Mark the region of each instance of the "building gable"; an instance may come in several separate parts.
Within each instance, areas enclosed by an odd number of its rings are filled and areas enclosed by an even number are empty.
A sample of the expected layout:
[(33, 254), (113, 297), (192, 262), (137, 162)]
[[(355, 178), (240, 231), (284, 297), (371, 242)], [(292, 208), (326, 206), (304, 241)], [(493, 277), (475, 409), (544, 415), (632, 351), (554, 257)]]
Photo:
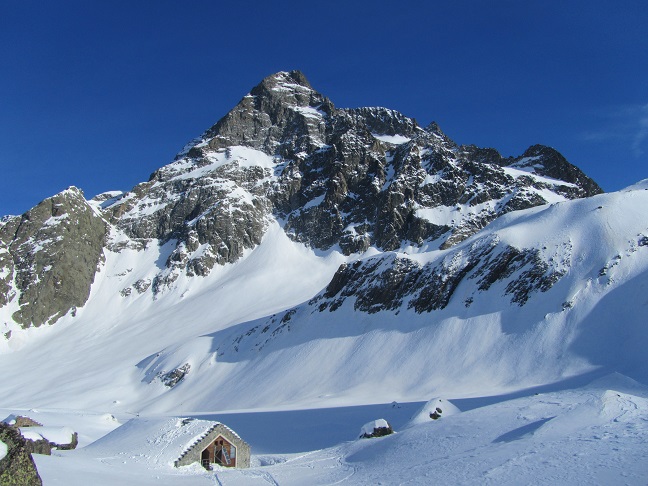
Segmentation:
[(202, 452), (209, 447), (213, 445), (216, 440), (221, 437), (235, 447), (236, 451), (236, 467), (241, 468), (246, 468), (250, 467), (250, 446), (229, 428), (223, 424), (218, 423), (209, 428), (206, 432), (185, 450), (174, 464), (177, 467), (191, 464), (195, 462), (202, 464)]

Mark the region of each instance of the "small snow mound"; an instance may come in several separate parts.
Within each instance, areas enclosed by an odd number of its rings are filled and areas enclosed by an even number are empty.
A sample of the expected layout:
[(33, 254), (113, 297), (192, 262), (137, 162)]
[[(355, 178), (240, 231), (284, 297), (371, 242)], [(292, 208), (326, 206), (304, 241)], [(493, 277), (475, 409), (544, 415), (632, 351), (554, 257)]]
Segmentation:
[(591, 382), (586, 387), (591, 389), (612, 390), (617, 390), (617, 391), (634, 395), (643, 396), (648, 397), (648, 387), (638, 382), (627, 376), (617, 372), (614, 372), (606, 375)]
[(393, 430), (390, 424), (384, 419), (379, 419), (366, 423), (361, 429), (359, 438), (368, 438), (379, 437), (392, 434)]
[(113, 415), (109, 413), (108, 413), (101, 415), (101, 419), (106, 422), (111, 423), (115, 422), (116, 423), (118, 422), (117, 418)]
[(460, 409), (446, 399), (442, 398), (433, 398), (426, 403), (411, 419), (407, 426), (420, 425), (418, 424), (427, 423), (434, 420), (459, 413)]

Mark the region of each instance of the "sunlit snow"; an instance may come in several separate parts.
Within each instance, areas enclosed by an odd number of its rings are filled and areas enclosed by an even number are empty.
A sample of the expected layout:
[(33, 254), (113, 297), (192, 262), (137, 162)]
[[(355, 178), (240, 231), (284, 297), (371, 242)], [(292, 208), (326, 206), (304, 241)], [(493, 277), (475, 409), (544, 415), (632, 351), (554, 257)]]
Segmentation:
[[(445, 309), (419, 315), (407, 307), (370, 314), (356, 311), (350, 297), (333, 313), (308, 302), (326, 288), (341, 264), (380, 255), (375, 247), (364, 255), (345, 256), (336, 251), (314, 251), (289, 239), (277, 222), (271, 223), (262, 243), (233, 264), (215, 267), (209, 277), (179, 277), (172, 289), (156, 298), (149, 292), (125, 297), (120, 291), (158, 273), (175, 244), (151, 242), (144, 250), (109, 251), (92, 287), (89, 303), (53, 326), (12, 330), (12, 340), (0, 339), (0, 367), (3, 371), (1, 415), (26, 414), (46, 427), (79, 432), (79, 449), (34, 457), (45, 483), (94, 484), (371, 484), (647, 484), (648, 402), (647, 328), (648, 308), (647, 183), (623, 191), (574, 201), (562, 201), (504, 215), (455, 248), (397, 255), (419, 263), (459, 261), (479, 238), (520, 249), (537, 249), (537, 258), (566, 272), (551, 289), (536, 292), (522, 308), (505, 294), (506, 281), (494, 283), (487, 292), (475, 292), (475, 280), (461, 281)], [(206, 471), (198, 465), (175, 469), (169, 462), (186, 443), (168, 435), (182, 417), (224, 422), (252, 446), (252, 469)], [(370, 440), (355, 440), (362, 425), (380, 418), (390, 422), (397, 434)], [(260, 340), (249, 330), (274, 316), (281, 320), (286, 309), (295, 309), (287, 329), (270, 336), (259, 330)], [(158, 375), (186, 365), (190, 371), (173, 388), (163, 384)], [(439, 223), (452, 218), (455, 207), (424, 215)], [(18, 302), (0, 308), (0, 322), (9, 322)], [(440, 420), (427, 420), (433, 407), (442, 409)], [(124, 237), (115, 231), (113, 241)]]

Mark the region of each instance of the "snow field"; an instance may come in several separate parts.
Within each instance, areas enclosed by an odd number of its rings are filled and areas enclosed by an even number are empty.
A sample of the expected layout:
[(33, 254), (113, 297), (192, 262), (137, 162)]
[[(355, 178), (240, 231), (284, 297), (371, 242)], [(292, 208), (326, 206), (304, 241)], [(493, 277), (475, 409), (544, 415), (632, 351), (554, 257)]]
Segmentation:
[[(177, 429), (178, 418), (135, 418), (89, 446), (73, 451), (60, 451), (51, 456), (36, 456), (36, 462), (46, 485), (65, 480), (70, 484), (160, 484), (198, 485), (203, 484), (244, 485), (267, 484), (295, 485), (354, 484), (552, 484), (556, 485), (615, 484), (642, 485), (648, 480), (648, 471), (643, 460), (648, 452), (648, 388), (619, 374), (611, 374), (584, 386), (569, 387), (553, 386), (553, 391), (534, 392), (530, 390), (515, 397), (486, 397), (469, 400), (433, 399), (422, 408), (441, 403), (454, 412), (437, 420), (418, 421), (420, 403), (402, 403), (357, 407), (277, 412), (245, 412), (218, 416), (253, 446), (252, 468), (245, 470), (216, 469), (208, 472), (197, 465), (176, 469), (171, 466), (178, 444), (190, 441), (191, 429), (180, 442), (168, 434)], [(370, 416), (385, 416), (397, 433), (377, 439), (355, 439), (358, 428)], [(330, 435), (329, 444), (322, 447), (321, 437)], [(59, 410), (59, 420), (67, 413)], [(461, 412), (454, 404), (465, 406)]]
[[(347, 258), (336, 252), (317, 253), (289, 240), (278, 223), (271, 225), (262, 243), (234, 264), (216, 268), (207, 278), (178, 278), (174, 288), (154, 298), (151, 292), (122, 297), (120, 291), (141, 279), (153, 279), (174, 245), (108, 253), (86, 306), (52, 326), (15, 332), (12, 347), (1, 343), (2, 403), (8, 414), (21, 409), (46, 426), (78, 429), (81, 448), (35, 459), (47, 485), (65, 479), (68, 484), (262, 484), (267, 481), (282, 484), (400, 484), (519, 484), (526, 481), (536, 484), (647, 484), (648, 394), (642, 383), (648, 383), (645, 351), (648, 347), (648, 220), (648, 186), (645, 181), (626, 191), (508, 213), (456, 248), (398, 255), (422, 263), (439, 262), (454, 252), (467, 251), (477, 238), (496, 238), (497, 245), (537, 250), (542, 260), (565, 273), (547, 292), (536, 291), (524, 306), (518, 306), (505, 291), (508, 280), (494, 283), (487, 292), (477, 292), (474, 279), (461, 280), (446, 308), (421, 315), (405, 308), (372, 314), (355, 311), (352, 297), (333, 313), (307, 302), (325, 288), (342, 262), (378, 255), (377, 249)], [(155, 448), (162, 444), (154, 431), (134, 431), (134, 425), (116, 428), (139, 414), (142, 420), (181, 415), (223, 420), (252, 445), (256, 467), (245, 471), (171, 468)], [(447, 397), (459, 410), (428, 423), (417, 410), (432, 397)], [(398, 433), (376, 440), (354, 441), (359, 426), (385, 417)], [(290, 324), (272, 336), (248, 331), (295, 307)], [(191, 371), (173, 388), (166, 387), (157, 376), (189, 363)], [(394, 421), (377, 403), (404, 403)], [(585, 387), (584, 381), (613, 372), (624, 373), (629, 379), (615, 374)], [(366, 407), (367, 414), (347, 411), (352, 406)], [(529, 389), (543, 385), (537, 395)]]

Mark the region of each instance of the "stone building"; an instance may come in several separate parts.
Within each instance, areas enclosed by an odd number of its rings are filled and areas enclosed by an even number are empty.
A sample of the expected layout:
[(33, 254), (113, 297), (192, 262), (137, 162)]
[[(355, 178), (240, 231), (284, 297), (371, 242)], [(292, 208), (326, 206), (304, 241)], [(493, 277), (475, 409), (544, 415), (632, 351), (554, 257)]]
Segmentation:
[(211, 469), (213, 464), (227, 467), (248, 468), (250, 465), (250, 446), (228, 427), (221, 423), (216, 423), (207, 429), (203, 435), (186, 449), (174, 464), (177, 467), (188, 465), (195, 462), (202, 464), (204, 468)]

